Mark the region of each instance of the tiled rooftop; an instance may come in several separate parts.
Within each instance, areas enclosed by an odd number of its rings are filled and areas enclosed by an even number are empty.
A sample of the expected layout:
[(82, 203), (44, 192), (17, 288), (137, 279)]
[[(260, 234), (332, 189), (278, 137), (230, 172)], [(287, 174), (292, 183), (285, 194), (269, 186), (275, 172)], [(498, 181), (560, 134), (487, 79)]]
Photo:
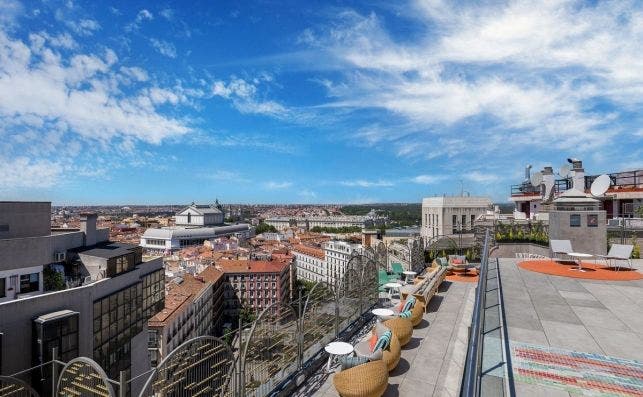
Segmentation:
[(216, 260), (216, 266), (220, 268), (220, 270), (226, 273), (277, 273), (281, 272), (290, 265), (290, 261), (282, 261), (278, 260), (268, 261), (246, 260)]
[(202, 281), (188, 274), (181, 277), (182, 282), (178, 283), (172, 281), (166, 285), (165, 305), (164, 309), (155, 315), (148, 321), (148, 325), (154, 327), (160, 327), (165, 325), (173, 318), (180, 313), (182, 307), (191, 303), (204, 289), (208, 287), (211, 283)]

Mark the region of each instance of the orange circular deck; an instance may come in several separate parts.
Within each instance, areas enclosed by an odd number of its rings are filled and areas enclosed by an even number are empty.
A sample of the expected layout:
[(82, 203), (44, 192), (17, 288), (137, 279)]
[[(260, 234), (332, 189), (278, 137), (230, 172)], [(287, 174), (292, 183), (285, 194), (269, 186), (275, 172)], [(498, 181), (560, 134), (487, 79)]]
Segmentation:
[(453, 282), (469, 282), (474, 283), (478, 282), (478, 278), (477, 272), (470, 270), (466, 272), (458, 271), (446, 276), (446, 280)]
[(620, 267), (618, 271), (613, 267), (608, 267), (602, 264), (587, 262), (582, 262), (582, 266), (585, 272), (581, 272), (573, 269), (579, 267), (576, 263), (569, 261), (537, 260), (521, 261), (517, 264), (520, 268), (531, 271), (546, 274), (566, 277), (597, 280), (628, 281), (643, 279), (643, 274), (634, 269)]

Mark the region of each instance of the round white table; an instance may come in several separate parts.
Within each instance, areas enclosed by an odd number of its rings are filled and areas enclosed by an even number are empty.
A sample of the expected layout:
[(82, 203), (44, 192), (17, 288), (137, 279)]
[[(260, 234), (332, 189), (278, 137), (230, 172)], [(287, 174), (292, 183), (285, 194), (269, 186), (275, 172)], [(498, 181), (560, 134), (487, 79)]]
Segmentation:
[(376, 308), (371, 311), (374, 315), (378, 317), (378, 321), (382, 321), (382, 317), (390, 317), (394, 315), (394, 313), (392, 310), (384, 308)]
[(571, 253), (567, 253), (567, 255), (573, 258), (575, 258), (575, 260), (578, 264), (578, 268), (572, 268), (569, 270), (576, 270), (582, 272), (586, 272), (582, 267), (582, 259), (586, 259), (594, 256), (591, 254), (584, 253), (570, 252)]
[(329, 355), (328, 363), (326, 368), (327, 372), (330, 372), (330, 368), (333, 356), (342, 355), (346, 355), (352, 353), (354, 349), (352, 345), (348, 343), (344, 342), (332, 342), (326, 345), (324, 349)]
[(389, 290), (389, 301), (392, 303), (393, 294), (392, 293), (393, 290), (397, 290), (398, 292), (398, 297), (400, 294), (400, 289), (402, 286), (402, 284), (393, 282), (391, 282), (383, 285), (383, 286)]
[[(413, 279), (417, 274), (417, 272), (411, 271), (404, 271), (403, 273), (405, 276), (406, 282), (409, 283), (413, 281)], [(410, 279), (411, 281), (408, 280)]]

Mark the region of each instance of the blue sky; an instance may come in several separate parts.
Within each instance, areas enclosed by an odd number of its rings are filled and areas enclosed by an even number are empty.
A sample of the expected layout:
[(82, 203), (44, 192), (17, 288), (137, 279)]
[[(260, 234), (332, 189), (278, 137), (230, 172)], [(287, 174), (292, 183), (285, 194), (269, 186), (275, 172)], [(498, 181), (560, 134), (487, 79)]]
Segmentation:
[(289, 1), (225, 2), (108, 2), (0, 0), (0, 199), (50, 200), (58, 204), (90, 204), (210, 202), (308, 203), (418, 202), (426, 196), (463, 190), (505, 201), (511, 184), (520, 182), (525, 164), (560, 166), (568, 156), (582, 158), (588, 174), (643, 168), (643, 7), (641, 1), (593, 2), (552, 1), (537, 8), (530, 2), (373, 1), (369, 2)]

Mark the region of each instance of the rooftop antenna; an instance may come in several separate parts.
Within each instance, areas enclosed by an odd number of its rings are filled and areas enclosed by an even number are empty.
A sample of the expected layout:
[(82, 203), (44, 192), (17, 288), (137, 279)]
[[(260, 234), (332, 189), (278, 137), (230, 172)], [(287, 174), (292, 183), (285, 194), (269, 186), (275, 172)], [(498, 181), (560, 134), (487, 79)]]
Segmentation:
[(609, 176), (610, 175), (602, 174), (595, 179), (592, 183), (590, 189), (590, 193), (595, 197), (602, 197), (606, 193), (609, 188), (611, 184), (611, 180)]
[(464, 195), (463, 181), (464, 180), (460, 179), (461, 189), (461, 197), (465, 196)]

